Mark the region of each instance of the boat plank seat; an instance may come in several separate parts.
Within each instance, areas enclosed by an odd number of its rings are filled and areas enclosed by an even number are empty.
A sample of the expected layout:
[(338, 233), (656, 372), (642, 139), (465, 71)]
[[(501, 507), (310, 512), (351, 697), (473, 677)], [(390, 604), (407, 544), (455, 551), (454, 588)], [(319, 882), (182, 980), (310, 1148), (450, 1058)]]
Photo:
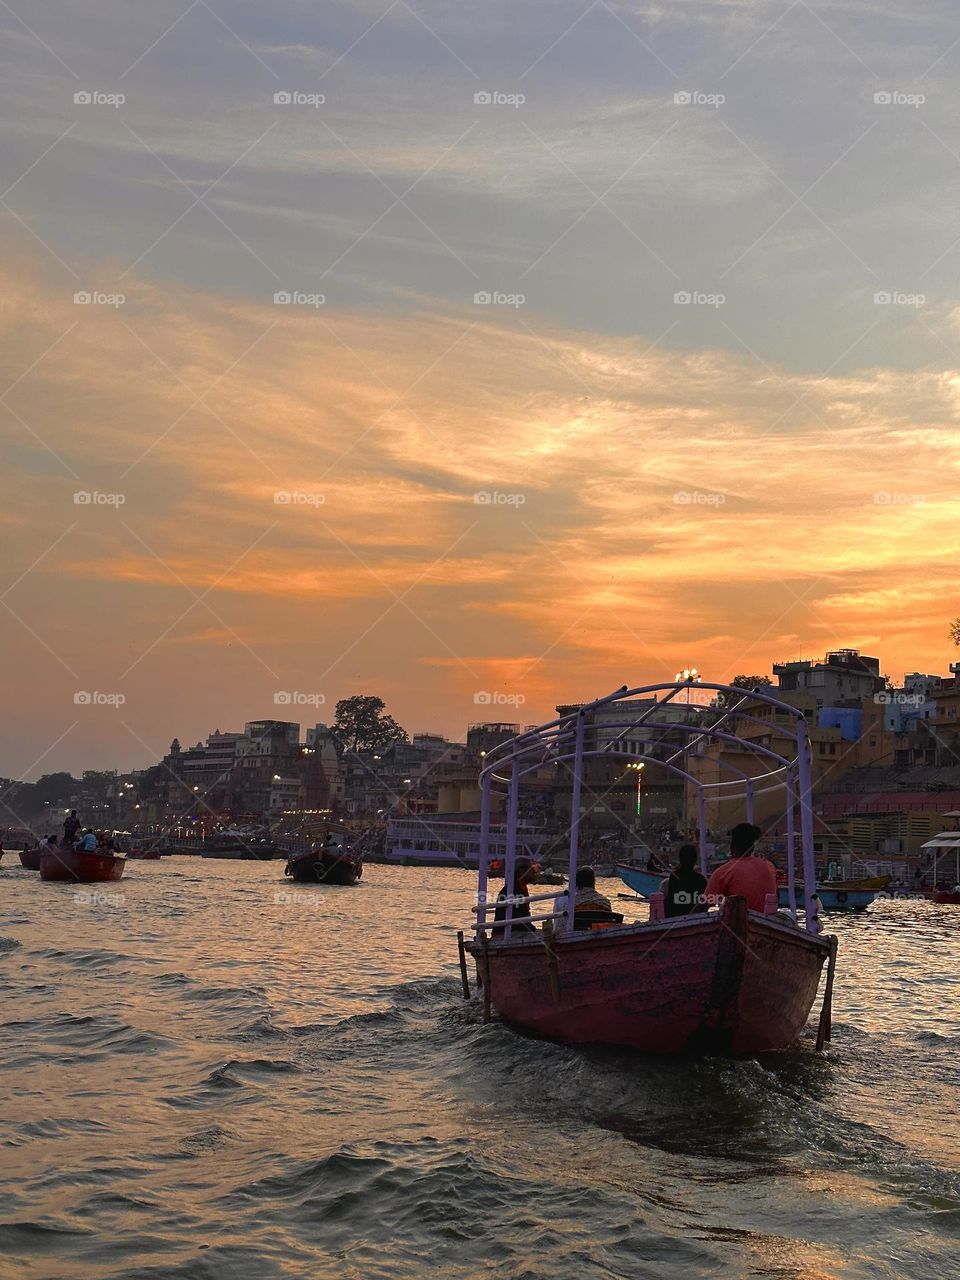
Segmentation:
[(596, 911), (575, 911), (573, 925), (574, 931), (590, 930), (597, 926), (603, 926), (623, 923), (624, 917), (622, 913), (610, 911), (594, 910)]

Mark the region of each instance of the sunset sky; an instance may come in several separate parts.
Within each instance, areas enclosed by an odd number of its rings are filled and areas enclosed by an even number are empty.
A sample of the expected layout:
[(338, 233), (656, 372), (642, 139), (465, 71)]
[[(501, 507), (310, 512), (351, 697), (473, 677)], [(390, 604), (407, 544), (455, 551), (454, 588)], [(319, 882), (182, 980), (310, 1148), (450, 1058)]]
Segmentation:
[[(716, 681), (843, 645), (881, 655), (885, 673), (948, 672), (947, 621), (960, 611), (957, 582), (960, 365), (960, 30), (955, 3), (606, 0), (394, 0), (91, 0), (2, 5), (0, 292), (3, 456), (0, 775), (34, 777), (49, 770), (147, 766), (169, 747), (258, 717), (330, 721), (338, 697), (378, 692), (404, 727), (461, 736), (471, 720), (546, 720), (555, 704), (667, 677), (691, 662)], [(77, 692), (123, 695), (123, 705), (77, 705)], [(305, 694), (321, 706), (277, 704), (277, 692)]]

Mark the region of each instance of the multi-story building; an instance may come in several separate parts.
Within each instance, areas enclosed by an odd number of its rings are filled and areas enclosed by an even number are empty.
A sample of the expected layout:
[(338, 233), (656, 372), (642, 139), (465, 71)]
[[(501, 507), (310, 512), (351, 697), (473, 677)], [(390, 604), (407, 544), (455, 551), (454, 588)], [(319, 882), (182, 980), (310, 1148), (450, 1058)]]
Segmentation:
[(883, 690), (885, 682), (880, 672), (880, 659), (861, 654), (857, 649), (839, 649), (827, 653), (823, 660), (799, 660), (774, 664), (773, 671), (779, 682), (777, 693), (783, 700), (790, 701), (793, 694), (808, 694), (814, 698), (817, 709), (860, 703), (863, 699)]

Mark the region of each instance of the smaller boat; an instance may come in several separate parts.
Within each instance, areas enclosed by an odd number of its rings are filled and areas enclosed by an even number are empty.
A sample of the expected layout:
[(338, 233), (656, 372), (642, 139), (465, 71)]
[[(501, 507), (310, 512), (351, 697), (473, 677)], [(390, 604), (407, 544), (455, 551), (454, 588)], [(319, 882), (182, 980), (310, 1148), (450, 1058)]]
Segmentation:
[(120, 880), (123, 875), (126, 861), (124, 856), (98, 851), (88, 851), (58, 846), (40, 849), (40, 880), (53, 882), (94, 883)]
[(942, 889), (934, 889), (930, 895), (930, 901), (936, 904), (949, 905), (960, 905), (960, 887), (956, 887), (950, 890)]
[(40, 871), (40, 846), (35, 846), (30, 848), (26, 847), (21, 851), (19, 855), (21, 866), (26, 869), (33, 871)]
[(329, 844), (289, 855), (284, 873), (298, 883), (324, 883), (338, 885), (352, 885), (361, 878), (363, 866), (362, 857), (355, 854), (346, 846)]
[(127, 856), (132, 859), (139, 860), (159, 860), (161, 856), (160, 849), (133, 849), (128, 852)]

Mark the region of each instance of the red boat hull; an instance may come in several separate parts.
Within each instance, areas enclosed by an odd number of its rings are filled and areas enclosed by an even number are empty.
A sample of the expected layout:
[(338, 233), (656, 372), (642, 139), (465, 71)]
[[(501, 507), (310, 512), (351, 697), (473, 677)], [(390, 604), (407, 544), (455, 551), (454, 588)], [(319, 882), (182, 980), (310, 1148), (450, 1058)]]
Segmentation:
[(119, 880), (124, 872), (125, 858), (111, 855), (63, 848), (52, 850), (42, 850), (40, 857), (40, 876), (43, 881), (93, 883)]
[(809, 1018), (830, 944), (777, 917), (747, 912), (743, 899), (728, 899), (721, 913), (556, 937), (548, 947), (540, 933), (489, 944), (486, 954), (475, 943), (471, 946), (481, 977), (488, 965), (491, 1002), (503, 1019), (538, 1035), (574, 1043), (604, 1043), (655, 1053), (720, 1053), (738, 1056), (785, 1050), (795, 1042)]
[(40, 853), (39, 849), (31, 849), (20, 852), (19, 856), (22, 867), (34, 871), (40, 871)]
[(929, 898), (933, 903), (940, 904), (945, 904), (960, 905), (960, 892), (948, 890), (933, 890)]

